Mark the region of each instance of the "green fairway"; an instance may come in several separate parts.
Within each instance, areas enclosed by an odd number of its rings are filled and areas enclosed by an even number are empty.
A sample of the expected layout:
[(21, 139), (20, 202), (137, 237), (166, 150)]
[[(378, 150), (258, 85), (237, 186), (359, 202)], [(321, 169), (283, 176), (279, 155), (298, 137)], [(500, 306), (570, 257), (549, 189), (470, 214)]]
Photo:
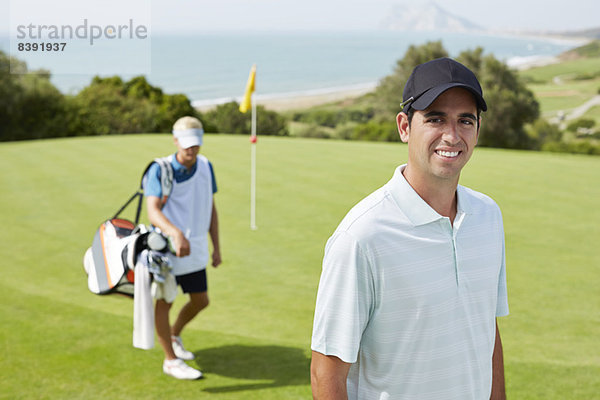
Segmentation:
[[(532, 82), (528, 86), (535, 94), (543, 116), (548, 118), (553, 117), (560, 111), (568, 113), (598, 94), (600, 87), (600, 76), (598, 72), (600, 68), (600, 57), (591, 57), (574, 60), (564, 61), (557, 63), (533, 68), (519, 72), (520, 76)], [(597, 109), (591, 109), (586, 113), (585, 118), (600, 121), (600, 115)]]
[[(206, 379), (195, 382), (181, 382), (162, 374), (162, 350), (144, 351), (132, 348), (132, 300), (118, 296), (97, 296), (88, 291), (81, 260), (99, 223), (113, 214), (138, 186), (141, 171), (152, 158), (174, 152), (171, 135), (131, 135), (7, 143), (0, 144), (0, 204), (3, 226), (0, 234), (2, 267), (0, 317), (3, 326), (0, 386), (1, 399), (201, 399), (311, 399), (309, 377), (310, 345), (313, 311), (325, 242), (347, 211), (358, 201), (391, 178), (394, 168), (406, 160), (406, 145), (398, 144), (260, 137), (257, 148), (257, 231), (249, 230), (250, 146), (247, 136), (206, 135), (202, 152), (213, 162), (219, 190), (215, 197), (220, 220), (223, 266), (208, 271), (210, 304), (182, 334), (187, 346), (199, 356), (191, 364), (203, 370)], [(485, 149), (477, 149), (460, 182), (495, 198), (503, 211), (507, 243), (510, 316), (499, 320), (504, 345), (508, 398), (513, 399), (600, 399), (600, 157)], [(180, 295), (174, 308), (178, 309), (184, 301)], [(133, 216), (132, 206), (124, 216)]]
[(587, 57), (585, 58), (578, 58), (574, 60), (565, 60), (558, 63), (553, 63), (544, 66), (531, 68), (520, 73), (523, 76), (539, 80), (551, 81), (556, 77), (572, 77), (579, 74), (587, 74), (594, 73), (600, 69), (600, 57)]

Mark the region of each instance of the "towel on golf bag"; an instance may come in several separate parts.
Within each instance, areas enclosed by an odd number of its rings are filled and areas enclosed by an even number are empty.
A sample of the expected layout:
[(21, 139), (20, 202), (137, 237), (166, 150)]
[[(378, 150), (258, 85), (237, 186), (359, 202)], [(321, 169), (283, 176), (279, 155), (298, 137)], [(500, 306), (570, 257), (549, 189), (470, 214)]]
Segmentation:
[(169, 248), (167, 239), (158, 232), (149, 230), (144, 224), (136, 226), (130, 221), (117, 218), (113, 218), (104, 222), (97, 230), (91, 247), (86, 251), (83, 264), (88, 277), (88, 288), (94, 293), (102, 295), (114, 293), (124, 294), (134, 298), (133, 335), (133, 347), (150, 350), (154, 345), (154, 328), (153, 297), (172, 303), (177, 295), (177, 286), (175, 278), (171, 273), (172, 268), (170, 260), (167, 256)]
[(140, 262), (139, 258), (143, 258), (141, 253), (135, 266), (134, 301), (133, 342), (134, 347), (146, 350), (154, 348), (154, 321), (153, 304), (150, 287), (151, 278), (146, 263)]
[(154, 345), (154, 326), (153, 299), (164, 299), (167, 303), (171, 303), (175, 300), (177, 293), (177, 285), (176, 280), (172, 272), (172, 266), (166, 252), (144, 249), (138, 254), (135, 270), (135, 275), (134, 314), (133, 347), (144, 349), (151, 349)]

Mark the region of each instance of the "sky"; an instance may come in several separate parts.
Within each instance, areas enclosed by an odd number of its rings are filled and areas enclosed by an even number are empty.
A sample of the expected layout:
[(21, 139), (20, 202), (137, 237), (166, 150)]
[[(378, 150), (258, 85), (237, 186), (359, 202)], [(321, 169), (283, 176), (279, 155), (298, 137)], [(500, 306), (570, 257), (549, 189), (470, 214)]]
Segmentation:
[[(150, 11), (152, 33), (168, 33), (202, 31), (234, 31), (325, 30), (354, 30), (377, 29), (379, 23), (395, 4), (410, 4), (402, 0), (217, 0), (136, 0)], [(478, 2), (471, 0), (436, 0), (437, 4), (448, 11), (482, 26), (495, 29), (516, 29), (561, 31), (600, 27), (600, 2), (591, 0), (504, 0), (486, 0)], [(58, 3), (45, 0), (0, 0), (0, 33), (7, 34), (10, 25), (9, 2), (32, 4), (31, 9)], [(96, 3), (105, 5), (107, 1), (91, 0), (60, 0), (60, 13), (74, 17), (81, 16), (82, 11)], [(120, 1), (121, 6), (130, 1)]]

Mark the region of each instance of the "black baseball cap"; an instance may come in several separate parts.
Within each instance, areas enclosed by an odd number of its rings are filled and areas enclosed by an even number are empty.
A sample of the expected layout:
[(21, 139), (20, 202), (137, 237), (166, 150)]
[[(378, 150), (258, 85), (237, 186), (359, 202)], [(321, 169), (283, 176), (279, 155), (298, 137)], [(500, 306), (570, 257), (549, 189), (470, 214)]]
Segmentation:
[(487, 106), (483, 96), (481, 87), (474, 73), (462, 64), (450, 58), (439, 58), (419, 65), (414, 68), (404, 87), (402, 108), (406, 113), (411, 107), (416, 110), (423, 110), (430, 106), (438, 96), (450, 88), (461, 87), (470, 91), (473, 95), (478, 107), (483, 111), (487, 111)]

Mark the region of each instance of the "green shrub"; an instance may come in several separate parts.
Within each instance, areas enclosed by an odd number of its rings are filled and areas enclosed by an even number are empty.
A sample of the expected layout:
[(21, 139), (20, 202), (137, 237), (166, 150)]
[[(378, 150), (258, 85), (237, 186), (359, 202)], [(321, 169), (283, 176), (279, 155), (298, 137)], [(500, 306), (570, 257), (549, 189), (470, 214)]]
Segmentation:
[(152, 132), (154, 125), (154, 117), (157, 113), (157, 106), (146, 99), (127, 96), (122, 85), (117, 84), (120, 78), (114, 77), (107, 80), (96, 80), (73, 97), (72, 101), (78, 111), (74, 124), (77, 130), (77, 136), (86, 135), (104, 135), (128, 133)]
[(333, 128), (339, 125), (350, 122), (364, 123), (370, 120), (375, 114), (373, 107), (368, 107), (364, 108), (351, 108), (323, 109), (319, 108), (315, 109), (310, 109), (303, 112), (296, 112), (292, 117), (294, 121), (310, 123)]
[(289, 132), (287, 126), (287, 119), (280, 114), (271, 110), (267, 110), (263, 105), (259, 105), (256, 107), (257, 117), (257, 132), (262, 135), (289, 136)]
[(316, 110), (301, 114), (303, 113), (297, 114), (297, 118), (296, 121), (301, 122), (310, 123), (322, 126), (335, 127), (338, 121), (337, 115), (338, 111), (322, 110)]
[(542, 118), (540, 118), (532, 124), (527, 126), (526, 131), (531, 140), (531, 149), (540, 150), (544, 143), (561, 141), (563, 134), (559, 127), (555, 124), (553, 124)]
[(568, 124), (567, 128), (566, 128), (568, 131), (576, 133), (581, 128), (586, 129), (590, 129), (594, 127), (596, 123), (595, 124), (595, 120), (590, 119), (580, 118)]
[[(66, 128), (69, 124), (69, 106), (66, 99), (57, 88), (52, 85), (49, 72), (44, 70), (34, 71), (28, 71), (26, 64), (0, 51), (0, 141), (35, 139), (50, 137), (64, 136)], [(11, 62), (13, 71), (19, 73), (11, 73)]]
[(350, 122), (336, 126), (334, 134), (335, 138), (345, 140), (349, 140), (353, 139), (354, 130), (358, 124), (354, 122)]
[[(243, 113), (239, 112), (239, 103), (234, 101), (219, 105), (214, 109), (206, 113), (205, 116), (208, 124), (215, 127), (215, 132), (231, 134), (249, 134), (251, 131), (251, 112)], [(264, 106), (259, 105), (256, 107), (257, 117), (257, 133), (261, 135), (265, 135), (288, 136), (287, 120), (282, 116), (274, 111), (265, 109)]]
[(134, 133), (141, 132), (170, 132), (173, 124), (178, 118), (189, 115), (200, 119), (203, 123), (205, 131), (210, 132), (215, 131), (214, 127), (207, 123), (201, 114), (193, 108), (189, 99), (184, 94), (164, 94), (161, 88), (152, 86), (144, 76), (137, 76), (126, 82), (118, 76), (103, 78), (97, 76), (92, 79), (91, 84), (82, 90), (74, 99), (77, 105), (83, 108), (81, 115), (81, 123), (86, 134)]
[(305, 125), (299, 128), (296, 133), (296, 136), (300, 137), (311, 138), (331, 139), (333, 136), (331, 129), (315, 124), (308, 124), (310, 125)]
[(600, 72), (588, 72), (584, 73), (579, 73), (575, 75), (572, 79), (576, 81), (588, 80), (592, 80), (597, 78), (600, 77)]
[(577, 154), (600, 155), (600, 143), (589, 140), (583, 139), (569, 142), (550, 142), (543, 145), (542, 148), (543, 151), (560, 152), (572, 153)]
[(595, 132), (587, 136), (590, 138), (593, 139), (600, 139), (600, 131), (596, 130)]
[(370, 121), (372, 122), (357, 125), (353, 128), (351, 139), (364, 140), (377, 141), (396, 142), (400, 141), (396, 123), (394, 122), (385, 122), (379, 123)]

